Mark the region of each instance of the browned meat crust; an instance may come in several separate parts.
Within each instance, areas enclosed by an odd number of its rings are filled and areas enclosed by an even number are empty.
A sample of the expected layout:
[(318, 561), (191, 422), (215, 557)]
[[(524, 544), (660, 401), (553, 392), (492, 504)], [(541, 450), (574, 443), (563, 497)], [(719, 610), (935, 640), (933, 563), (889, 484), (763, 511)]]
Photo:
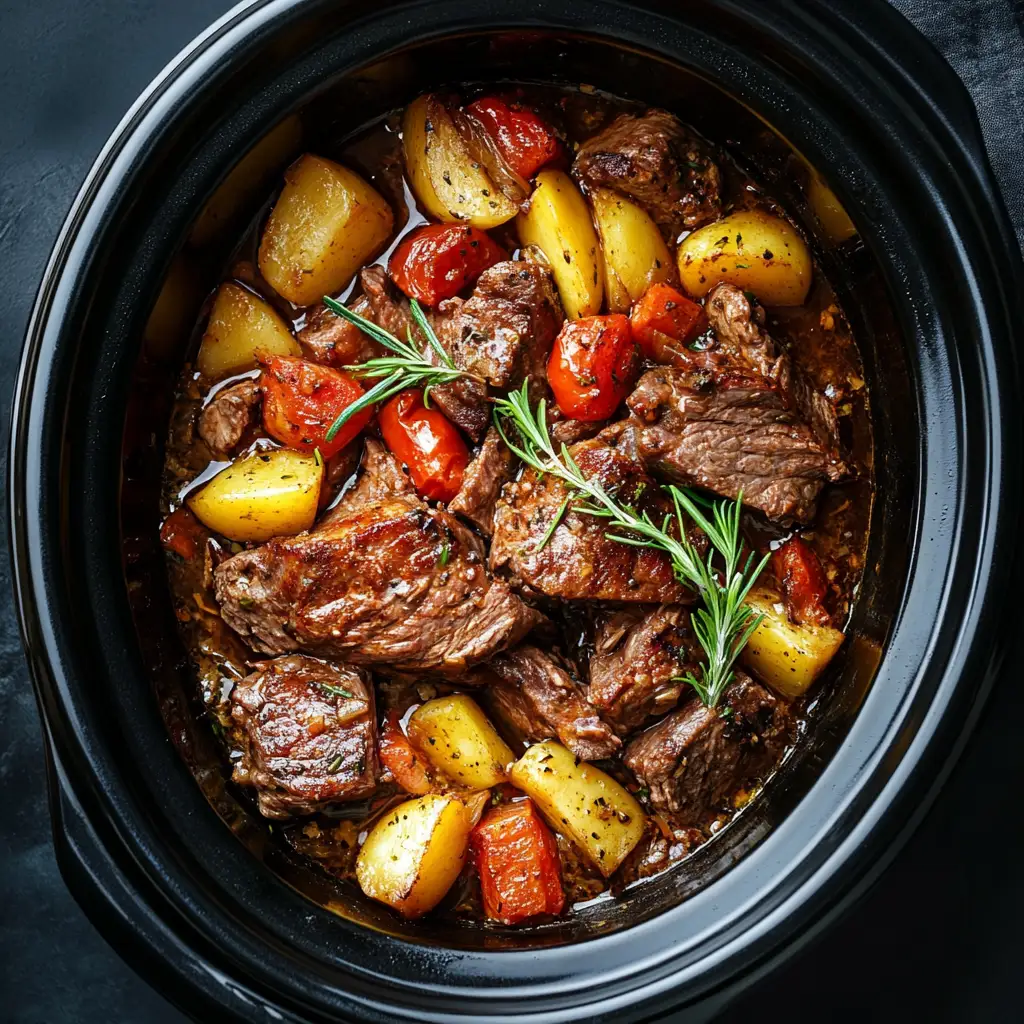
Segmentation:
[(215, 570), (215, 592), (224, 619), (252, 648), (272, 655), (300, 650), (363, 665), (387, 665), (402, 670), (456, 674), (521, 640), (543, 617), (513, 594), (505, 583), (488, 577), (479, 541), (457, 519), (440, 509), (431, 509), (412, 494), (368, 501), (331, 518), (313, 533), (278, 539), (230, 558)]
[(572, 172), (584, 185), (614, 189), (632, 198), (651, 215), (668, 241), (675, 242), (683, 230), (692, 230), (721, 216), (720, 175), (707, 144), (673, 115), (661, 109), (650, 109), (642, 115), (620, 114), (607, 128), (581, 145)]
[(726, 801), (741, 787), (762, 778), (773, 768), (789, 739), (793, 716), (787, 704), (740, 672), (715, 709), (705, 706), (696, 697), (630, 742), (623, 761), (649, 790), (650, 805), (683, 826), (701, 827), (718, 812), (726, 809)]
[(261, 396), (255, 380), (246, 379), (217, 392), (201, 412), (198, 425), (199, 436), (215, 455), (224, 456), (232, 454), (249, 428), (257, 419)]
[(441, 304), (441, 311), (446, 314), (445, 335), (448, 350), (457, 366), (485, 378), (493, 386), (504, 389), (517, 385), (527, 378), (544, 379), (544, 368), (554, 340), (562, 326), (564, 315), (550, 269), (537, 263), (507, 261), (491, 267), (479, 277), (471, 297), (464, 302), (456, 299)]
[(597, 629), (589, 669), (589, 700), (620, 735), (626, 735), (642, 725), (649, 716), (666, 713), (677, 704), (684, 685), (680, 678), (700, 661), (700, 648), (690, 626), (690, 611), (681, 605), (664, 605), (652, 609), (632, 608), (612, 613)]
[(566, 667), (552, 656), (530, 645), (521, 645), (494, 658), (487, 667), (494, 675), (487, 690), (494, 711), (526, 739), (536, 741), (556, 737), (581, 760), (597, 760), (613, 756), (622, 744), (586, 698), (583, 686), (570, 675)]
[[(669, 557), (662, 552), (626, 545), (606, 537), (608, 521), (568, 509), (544, 546), (540, 546), (569, 493), (565, 484), (550, 474), (541, 478), (529, 468), (518, 481), (506, 486), (495, 510), (490, 560), (491, 568), (508, 570), (519, 584), (549, 597), (656, 603), (688, 602), (690, 592), (674, 579)], [(659, 522), (663, 511), (658, 488), (624, 444), (614, 447), (597, 438), (571, 446), (570, 453), (585, 476), (598, 480), (608, 490), (649, 510)]]
[(332, 803), (366, 798), (376, 787), (377, 768), (373, 687), (367, 674), (360, 670), (300, 655), (291, 655), (256, 665), (256, 670), (235, 686), (231, 696), (232, 716), (242, 738), (243, 757), (234, 766), (233, 781), (258, 788), (259, 811), (267, 817), (280, 818), (313, 813)]
[(512, 477), (515, 459), (510, 451), (501, 440), (497, 430), (493, 427), (488, 430), (481, 448), (466, 469), (460, 490), (448, 505), (449, 510), (464, 516), (476, 524), (484, 535), (489, 537), (492, 533), (494, 509), (502, 488)]
[(757, 375), (733, 376), (710, 383), (706, 377), (671, 368), (661, 368), (645, 373), (627, 402), (642, 424), (636, 433), (638, 454), (653, 471), (681, 485), (702, 487), (735, 500), (742, 492), (743, 502), (777, 521), (811, 522), (822, 486), (842, 475), (811, 429), (787, 407), (779, 390)]

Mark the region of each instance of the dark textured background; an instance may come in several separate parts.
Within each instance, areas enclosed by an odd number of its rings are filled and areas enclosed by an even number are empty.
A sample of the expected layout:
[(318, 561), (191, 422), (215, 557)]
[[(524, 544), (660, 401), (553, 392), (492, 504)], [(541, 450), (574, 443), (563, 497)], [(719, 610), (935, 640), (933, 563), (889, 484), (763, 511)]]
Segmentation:
[[(918, 833), (867, 898), (811, 950), (749, 994), (727, 1014), (729, 1019), (850, 1020), (1002, 1021), (1022, 1018), (1017, 995), (1024, 944), (1024, 874), (1013, 822), (1017, 816), (1024, 695), (1015, 665), (1010, 665), (954, 777)], [(29, 309), (49, 251), (74, 194), (106, 137), (142, 88), (189, 39), (230, 6), (223, 0), (50, 0), (44, 5), (0, 0), (0, 416), (4, 480), (12, 383)], [(58, 875), (50, 843), (40, 731), (10, 603), (8, 557), (4, 549), (0, 566), (0, 1021), (24, 1024), (75, 1022), (181, 1022), (181, 1016), (125, 967), (73, 904)], [(942, 50), (974, 94), (990, 153), (1023, 242), (1024, 222), (1024, 0), (893, 0)]]

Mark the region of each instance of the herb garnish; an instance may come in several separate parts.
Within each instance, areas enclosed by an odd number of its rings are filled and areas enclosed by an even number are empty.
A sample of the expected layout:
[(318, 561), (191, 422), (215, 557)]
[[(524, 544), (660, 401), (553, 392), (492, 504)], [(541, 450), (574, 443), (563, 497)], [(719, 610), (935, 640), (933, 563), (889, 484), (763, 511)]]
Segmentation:
[[(606, 536), (621, 543), (660, 550), (669, 556), (676, 579), (699, 592), (704, 604), (692, 614), (693, 629), (707, 657), (700, 667), (700, 679), (690, 672), (679, 678), (691, 685), (703, 703), (714, 708), (733, 677), (732, 665), (762, 619), (743, 603), (768, 559), (766, 554), (756, 565), (752, 551), (741, 566), (743, 544), (740, 532), (741, 494), (736, 501), (709, 502), (710, 516), (698, 504), (706, 501), (685, 489), (672, 485), (664, 488), (672, 499), (675, 515), (667, 514), (659, 527), (647, 514), (609, 494), (600, 483), (583, 475), (564, 443), (557, 452), (548, 432), (545, 400), (539, 402), (535, 412), (530, 405), (527, 383), (520, 390), (495, 400), (494, 423), (506, 445), (525, 463), (541, 474), (547, 473), (562, 480), (583, 499), (574, 505), (573, 511), (607, 519), (624, 533), (607, 532)], [(709, 537), (710, 549), (704, 559), (686, 535), (686, 516)], [(509, 439), (502, 420), (512, 421), (519, 434), (519, 446)], [(725, 565), (720, 573), (713, 565), (716, 553)]]
[(346, 689), (324, 682), (316, 682), (318, 686), (329, 695), (334, 696), (339, 696), (346, 699), (353, 699), (354, 694)]
[(383, 378), (355, 401), (345, 408), (326, 432), (325, 439), (330, 442), (349, 419), (367, 407), (390, 398), (408, 387), (422, 387), (424, 404), (429, 407), (429, 393), (432, 388), (465, 377), (483, 381), (482, 377), (457, 368), (443, 347), (417, 301), (410, 298), (410, 310), (415, 323), (440, 362), (436, 364), (430, 361), (427, 349), (418, 352), (413, 341), (411, 326), (404, 342), (372, 321), (351, 310), (328, 296), (324, 296), (324, 304), (334, 313), (355, 325), (394, 354), (371, 359), (362, 364), (345, 366), (346, 370), (360, 378)]

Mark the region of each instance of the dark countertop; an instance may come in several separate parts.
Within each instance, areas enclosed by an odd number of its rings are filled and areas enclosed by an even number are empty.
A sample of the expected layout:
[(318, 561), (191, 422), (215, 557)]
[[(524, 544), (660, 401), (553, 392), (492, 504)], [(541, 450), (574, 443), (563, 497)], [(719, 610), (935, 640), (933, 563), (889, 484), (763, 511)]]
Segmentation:
[[(1024, 916), (1024, 874), (1019, 870), (1021, 846), (1001, 820), (1014, 808), (1024, 693), (1012, 663), (997, 688), (959, 767), (920, 829), (879, 882), (854, 910), (811, 949), (738, 1002), (725, 1018), (808, 1020), (862, 1020), (902, 1022), (906, 1017), (943, 1021), (1020, 1019), (1016, 991), (1024, 938), (1017, 922)], [(223, 0), (95, 0), (87, 4), (62, 0), (37, 5), (0, 2), (4, 57), (0, 65), (0, 404), (4, 480), (12, 386), (29, 309), (52, 243), (78, 186), (107, 135), (148, 81), (191, 37), (231, 6)], [(0, 577), (0, 1019), (17, 1024), (62, 1024), (66, 1022), (180, 1022), (183, 1018), (125, 966), (94, 930), (63, 887), (50, 844), (41, 738), (35, 705), (14, 622), (4, 530)], [(1024, 180), (1019, 173), (1024, 102), (1024, 0), (893, 0), (948, 56), (975, 97), (993, 161), (1024, 240)]]

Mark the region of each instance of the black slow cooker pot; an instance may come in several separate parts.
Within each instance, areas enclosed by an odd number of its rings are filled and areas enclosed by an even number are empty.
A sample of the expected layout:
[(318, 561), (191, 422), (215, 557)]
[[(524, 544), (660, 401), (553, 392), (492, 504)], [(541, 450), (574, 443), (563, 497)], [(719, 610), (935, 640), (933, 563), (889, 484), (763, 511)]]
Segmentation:
[[(170, 64), (114, 132), (76, 201), (47, 270), (29, 329), (15, 412), (11, 488), (14, 558), (22, 624), (49, 743), (51, 795), (59, 862), (74, 894), (112, 944), (171, 999), (197, 1016), (244, 1020), (634, 1021), (684, 1007), (698, 1018), (815, 934), (876, 876), (928, 805), (968, 734), (1000, 662), (1021, 480), (1019, 375), (1012, 329), (1023, 322), (1021, 260), (991, 178), (972, 107), (959, 81), (929, 46), (881, 0), (642, 2), (603, 0), (262, 0), (232, 11)], [(585, 83), (671, 107), (681, 96), (708, 98), (682, 115), (700, 126), (724, 104), (743, 122), (784, 142), (821, 171), (859, 228), (861, 245), (821, 251), (861, 342), (871, 394), (878, 480), (868, 564), (844, 656), (802, 744), (752, 807), (685, 864), (552, 930), (505, 935), (403, 923), (359, 899), (344, 901), (318, 873), (295, 860), (231, 790), (191, 707), (193, 685), (173, 628), (157, 539), (157, 484), (170, 392), (184, 349), (165, 343), (149, 318), (197, 212), (243, 153), (287, 112), (314, 103), (342, 126), (359, 124), (437, 83), (500, 78)]]

